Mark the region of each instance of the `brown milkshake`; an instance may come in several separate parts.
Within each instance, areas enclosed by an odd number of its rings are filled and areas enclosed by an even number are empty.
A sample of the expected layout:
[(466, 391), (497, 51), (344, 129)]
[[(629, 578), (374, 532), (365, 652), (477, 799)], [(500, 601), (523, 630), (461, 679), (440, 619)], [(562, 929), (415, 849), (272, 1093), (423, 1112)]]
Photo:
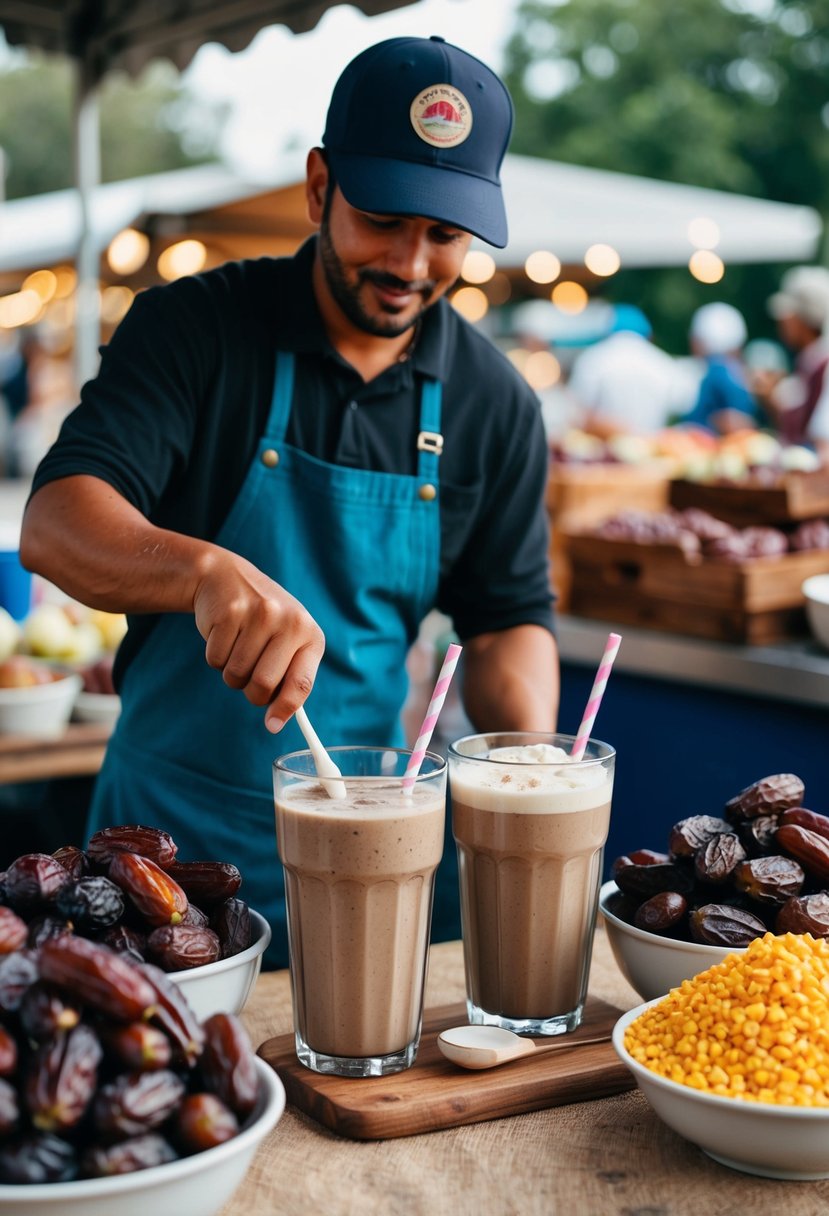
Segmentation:
[(331, 800), (317, 783), (296, 783), (277, 794), (276, 813), (278, 846), (285, 873), (296, 1029), (300, 1038), (314, 1055), (355, 1058), (388, 1056), (404, 1050), (419, 1037), (435, 868), (442, 854), (445, 808), (444, 784), (417, 786), (409, 797), (402, 794), (399, 781), (378, 785), (375, 779), (370, 789), (350, 786), (347, 800)]
[(586, 994), (604, 843), (608, 833), (612, 784), (612, 761), (570, 765), (568, 752), (544, 744), (538, 747), (488, 749), (484, 757), (464, 760), (450, 753), (453, 829), (458, 851), (466, 981), (471, 1020), (488, 1020), (534, 1034), (557, 1033), (577, 1026)]

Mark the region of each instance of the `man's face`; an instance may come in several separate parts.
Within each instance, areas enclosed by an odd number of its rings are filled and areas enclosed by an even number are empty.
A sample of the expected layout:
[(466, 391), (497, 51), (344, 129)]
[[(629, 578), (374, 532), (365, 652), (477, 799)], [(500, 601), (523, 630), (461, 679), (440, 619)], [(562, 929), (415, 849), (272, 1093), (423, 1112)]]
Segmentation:
[(422, 217), (387, 216), (360, 211), (350, 206), (339, 189), (335, 188), (320, 220), (319, 250), (326, 288), (350, 324), (365, 333), (388, 338), (400, 336), (414, 325), (422, 313), (448, 291), (457, 279), (472, 236), (462, 230)]

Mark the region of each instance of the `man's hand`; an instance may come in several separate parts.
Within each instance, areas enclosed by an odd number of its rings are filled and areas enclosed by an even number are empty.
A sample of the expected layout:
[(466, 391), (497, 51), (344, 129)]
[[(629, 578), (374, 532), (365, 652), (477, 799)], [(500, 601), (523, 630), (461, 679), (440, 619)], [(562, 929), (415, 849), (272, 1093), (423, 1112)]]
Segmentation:
[(264, 724), (275, 734), (303, 703), (312, 688), (325, 643), (321, 629), (298, 601), (249, 562), (225, 550), (214, 550), (196, 587), (193, 604), (197, 628), (206, 641), (205, 656), (209, 666), (221, 671), (225, 684), (241, 691), (253, 705), (268, 705)]

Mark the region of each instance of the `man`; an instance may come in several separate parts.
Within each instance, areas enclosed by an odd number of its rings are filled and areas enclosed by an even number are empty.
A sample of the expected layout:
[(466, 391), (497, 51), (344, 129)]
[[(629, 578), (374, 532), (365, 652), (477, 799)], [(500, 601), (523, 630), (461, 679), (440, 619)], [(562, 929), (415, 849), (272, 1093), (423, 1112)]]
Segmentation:
[[(780, 290), (769, 298), (768, 310), (776, 320), (780, 339), (795, 356), (794, 376), (783, 379), (774, 391), (768, 404), (784, 442), (801, 444), (829, 439), (829, 434), (824, 434), (825, 420), (816, 418), (817, 408), (825, 387), (829, 382), (826, 371), (829, 360), (829, 348), (825, 340), (825, 332), (829, 318), (829, 269), (817, 266), (800, 266), (787, 271), (782, 280)], [(815, 434), (815, 425), (819, 423), (820, 434)]]
[(323, 142), (307, 156), (308, 213), (320, 232), (291, 259), (237, 262), (139, 295), (35, 479), (22, 536), (22, 561), (88, 605), (128, 612), (130, 627), (115, 668), (123, 709), (96, 787), (89, 830), (111, 823), (152, 822), (172, 832), (183, 858), (234, 859), (244, 874), (243, 894), (276, 928), (269, 963), (285, 963), (284, 912), (273, 830), (271, 761), (304, 744), (292, 716), (303, 701), (324, 744), (403, 743), (398, 717), (406, 694), (405, 656), (424, 615), (435, 605), (451, 616), (465, 645), (463, 685), (466, 708), (476, 727), (552, 730), (557, 710), (557, 656), (552, 630), (543, 493), (547, 453), (536, 399), (493, 346), (460, 318), (443, 298), (458, 276), (472, 234), (502, 247), (508, 238), (499, 175), (512, 124), (512, 105), (502, 82), (485, 65), (440, 39), (397, 38), (367, 49), (345, 69), (332, 95)]
[(641, 309), (634, 305), (620, 304), (614, 306), (610, 334), (579, 355), (575, 362), (569, 386), (573, 394), (585, 410), (584, 428), (602, 438), (623, 434), (650, 435), (665, 426), (679, 402), (679, 376), (676, 363), (669, 355), (653, 344), (651, 324)]
[(691, 411), (679, 420), (684, 424), (694, 424), (722, 435), (748, 428), (756, 428), (764, 421), (761, 412), (750, 390), (741, 355), (747, 339), (747, 329), (743, 315), (733, 306), (723, 301), (713, 301), (698, 308), (692, 316), (689, 332), (691, 352), (706, 365), (695, 403)]

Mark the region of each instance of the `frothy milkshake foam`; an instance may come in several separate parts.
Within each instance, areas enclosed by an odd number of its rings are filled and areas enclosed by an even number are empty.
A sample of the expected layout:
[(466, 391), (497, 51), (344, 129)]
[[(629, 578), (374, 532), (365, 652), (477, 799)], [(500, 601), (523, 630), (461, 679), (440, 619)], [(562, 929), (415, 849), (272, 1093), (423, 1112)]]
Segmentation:
[(450, 770), (454, 838), (458, 845), (465, 962), (469, 996), (474, 1006), (506, 1018), (544, 1020), (573, 1012), (584, 1000), (604, 842), (609, 826), (612, 776), (600, 762), (574, 762), (567, 753), (546, 743), (520, 747), (494, 749), (482, 757), (455, 760)]

